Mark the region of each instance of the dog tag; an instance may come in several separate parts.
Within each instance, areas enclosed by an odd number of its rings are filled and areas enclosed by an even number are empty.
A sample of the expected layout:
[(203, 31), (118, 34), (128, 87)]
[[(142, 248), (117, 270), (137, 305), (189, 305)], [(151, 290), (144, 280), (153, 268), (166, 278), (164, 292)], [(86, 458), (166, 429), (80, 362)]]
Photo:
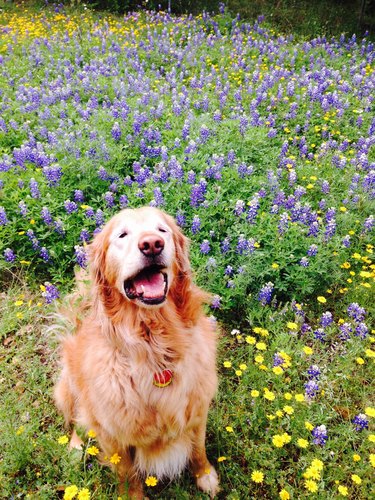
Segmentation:
[(171, 370), (165, 370), (160, 373), (155, 373), (153, 377), (153, 384), (158, 387), (162, 388), (167, 386), (172, 382), (173, 374)]

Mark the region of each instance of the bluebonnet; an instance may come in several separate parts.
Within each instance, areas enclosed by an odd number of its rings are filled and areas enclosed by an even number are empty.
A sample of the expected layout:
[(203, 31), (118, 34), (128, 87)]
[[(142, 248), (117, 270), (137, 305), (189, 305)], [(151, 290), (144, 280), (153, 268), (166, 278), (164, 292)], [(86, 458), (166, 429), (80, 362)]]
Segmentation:
[(342, 244), (344, 247), (349, 248), (351, 246), (350, 235), (346, 235), (342, 240)]
[(7, 247), (4, 251), (4, 257), (5, 261), (12, 263), (15, 262), (16, 258), (16, 255), (12, 249), (8, 248)]
[(79, 239), (82, 241), (87, 243), (90, 239), (90, 232), (86, 229), (82, 229), (80, 235)]
[(121, 134), (121, 129), (118, 123), (119, 122), (115, 122), (112, 128), (111, 133), (112, 136), (115, 141), (118, 142), (121, 138), (122, 132)]
[(31, 229), (29, 229), (26, 233), (26, 234), (31, 242), (32, 244), (33, 249), (35, 250), (39, 249), (39, 242), (35, 235), (34, 231)]
[(289, 216), (287, 212), (283, 212), (280, 216), (278, 227), (278, 231), (281, 235), (283, 234), (287, 231), (289, 224)]
[(321, 426), (317, 426), (312, 430), (313, 442), (313, 443), (317, 445), (323, 446), (325, 445), (328, 438), (328, 433), (325, 425), (319, 425)]
[(309, 248), (307, 252), (308, 256), (314, 256), (316, 255), (318, 250), (318, 246), (314, 244), (312, 244)]
[(326, 334), (323, 328), (318, 328), (318, 329), (313, 331), (313, 334), (316, 339), (321, 341), (322, 342), (326, 341), (325, 340)]
[(200, 216), (195, 215), (193, 218), (191, 229), (192, 233), (195, 234), (199, 232), (201, 228), (201, 221), (199, 217)]
[(221, 297), (218, 295), (214, 295), (212, 299), (211, 306), (211, 308), (215, 309), (219, 309), (221, 306)]
[(317, 382), (313, 379), (304, 384), (305, 390), (305, 394), (307, 398), (313, 398), (317, 394), (319, 390), (319, 386)]
[(359, 432), (365, 429), (368, 429), (369, 420), (365, 414), (358, 414), (353, 418), (352, 422), (355, 426), (355, 430)]
[(221, 253), (225, 254), (226, 253), (230, 250), (230, 241), (229, 237), (226, 237), (221, 243)]
[(366, 310), (357, 303), (354, 302), (349, 305), (347, 309), (348, 316), (358, 323), (362, 322), (366, 315)]
[(84, 201), (84, 195), (82, 191), (83, 190), (76, 189), (74, 192), (74, 201), (78, 203), (83, 203)]
[(332, 313), (328, 311), (327, 311), (323, 313), (320, 319), (320, 323), (323, 328), (324, 328), (332, 324), (333, 320)]
[(50, 227), (53, 223), (53, 219), (51, 214), (48, 208), (47, 207), (43, 207), (41, 211), (41, 217), (45, 223), (46, 224)]
[(186, 224), (186, 218), (182, 211), (178, 211), (176, 215), (176, 220), (177, 224), (181, 227), (184, 227)]
[(361, 322), (357, 324), (355, 330), (356, 333), (355, 334), (356, 336), (362, 339), (365, 339), (367, 336), (368, 332), (368, 328), (366, 324), (362, 322)]
[(350, 323), (345, 322), (339, 326), (340, 333), (339, 334), (339, 338), (344, 341), (349, 340), (352, 332), (353, 332), (352, 327)]
[(262, 287), (258, 294), (258, 301), (264, 306), (271, 303), (272, 295), (274, 289), (274, 285), (272, 282), (268, 282), (267, 284)]
[(31, 197), (35, 199), (37, 199), (41, 196), (39, 188), (38, 183), (34, 178), (31, 178), (29, 184)]
[(78, 207), (76, 203), (72, 201), (68, 200), (67, 199), (64, 203), (64, 207), (67, 213), (70, 214), (77, 211), (78, 209)]
[(122, 195), (120, 195), (119, 200), (120, 207), (123, 209), (127, 207), (129, 202), (128, 197), (124, 194)]
[(9, 223), (5, 209), (3, 206), (0, 206), (0, 226), (3, 226)]
[(74, 247), (75, 251), (75, 258), (78, 265), (82, 268), (87, 268), (88, 258), (85, 248), (79, 245), (77, 245)]
[(302, 257), (300, 261), (299, 260), (299, 264), (303, 267), (305, 267), (305, 268), (309, 266), (309, 261), (307, 257)]
[(115, 205), (115, 201), (113, 193), (110, 191), (106, 191), (108, 192), (104, 193), (103, 197), (107, 207), (109, 208), (113, 208)]
[(39, 254), (43, 261), (45, 262), (49, 262), (50, 260), (50, 255), (46, 247), (43, 246), (40, 250)]
[(46, 290), (42, 292), (42, 296), (44, 297), (47, 304), (50, 304), (60, 296), (58, 289), (55, 286), (48, 282), (47, 281), (44, 285)]
[(317, 378), (319, 377), (321, 373), (320, 368), (316, 365), (312, 365), (308, 368), (307, 372), (309, 376), (310, 379)]
[(211, 249), (210, 246), (210, 242), (206, 239), (201, 243), (200, 248), (201, 253), (206, 254), (208, 254), (209, 253)]

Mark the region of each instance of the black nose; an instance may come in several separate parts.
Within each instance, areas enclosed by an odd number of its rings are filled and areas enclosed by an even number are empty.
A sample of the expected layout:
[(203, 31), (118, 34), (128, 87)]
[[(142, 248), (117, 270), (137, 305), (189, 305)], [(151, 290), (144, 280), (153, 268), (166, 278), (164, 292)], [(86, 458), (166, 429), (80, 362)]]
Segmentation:
[(163, 238), (157, 235), (151, 234), (144, 234), (140, 239), (138, 243), (138, 248), (145, 256), (150, 257), (155, 257), (161, 254), (164, 248), (165, 244)]

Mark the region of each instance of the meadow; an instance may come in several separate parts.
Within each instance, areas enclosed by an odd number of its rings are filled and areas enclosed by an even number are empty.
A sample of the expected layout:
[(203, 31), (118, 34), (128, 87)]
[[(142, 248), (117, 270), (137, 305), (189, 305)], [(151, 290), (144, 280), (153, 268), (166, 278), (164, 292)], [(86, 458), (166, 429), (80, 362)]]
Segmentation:
[[(191, 241), (191, 259), (196, 281), (213, 295), (207, 312), (218, 320), (220, 389), (209, 415), (207, 445), (209, 457), (221, 476), (221, 499), (372, 498), (375, 461), (374, 331), (375, 65), (375, 43), (352, 35), (304, 39), (278, 33), (261, 18), (251, 24), (232, 17), (222, 8), (219, 14), (175, 17), (163, 12), (137, 12), (120, 17), (58, 6), (36, 10), (23, 5), (0, 10), (0, 382), (0, 498), (59, 499), (118, 499), (113, 473), (98, 464), (95, 436), (85, 436), (85, 450), (69, 452), (63, 421), (53, 405), (52, 388), (57, 375), (57, 329), (50, 329), (56, 307), (73, 286), (74, 269), (87, 266), (86, 246), (107, 220), (121, 208), (154, 205), (173, 215)], [(146, 477), (147, 497), (163, 499), (204, 498), (187, 472), (170, 484)]]

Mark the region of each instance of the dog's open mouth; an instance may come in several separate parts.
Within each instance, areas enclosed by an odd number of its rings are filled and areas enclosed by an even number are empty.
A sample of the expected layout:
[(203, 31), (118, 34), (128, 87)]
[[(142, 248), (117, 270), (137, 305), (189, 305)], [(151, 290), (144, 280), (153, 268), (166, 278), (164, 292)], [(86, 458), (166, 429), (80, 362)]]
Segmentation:
[(138, 299), (145, 304), (152, 305), (161, 304), (166, 298), (168, 287), (168, 277), (166, 273), (162, 271), (163, 266), (154, 265), (144, 269), (134, 277), (125, 281), (124, 284), (124, 289), (127, 296), (130, 300)]

